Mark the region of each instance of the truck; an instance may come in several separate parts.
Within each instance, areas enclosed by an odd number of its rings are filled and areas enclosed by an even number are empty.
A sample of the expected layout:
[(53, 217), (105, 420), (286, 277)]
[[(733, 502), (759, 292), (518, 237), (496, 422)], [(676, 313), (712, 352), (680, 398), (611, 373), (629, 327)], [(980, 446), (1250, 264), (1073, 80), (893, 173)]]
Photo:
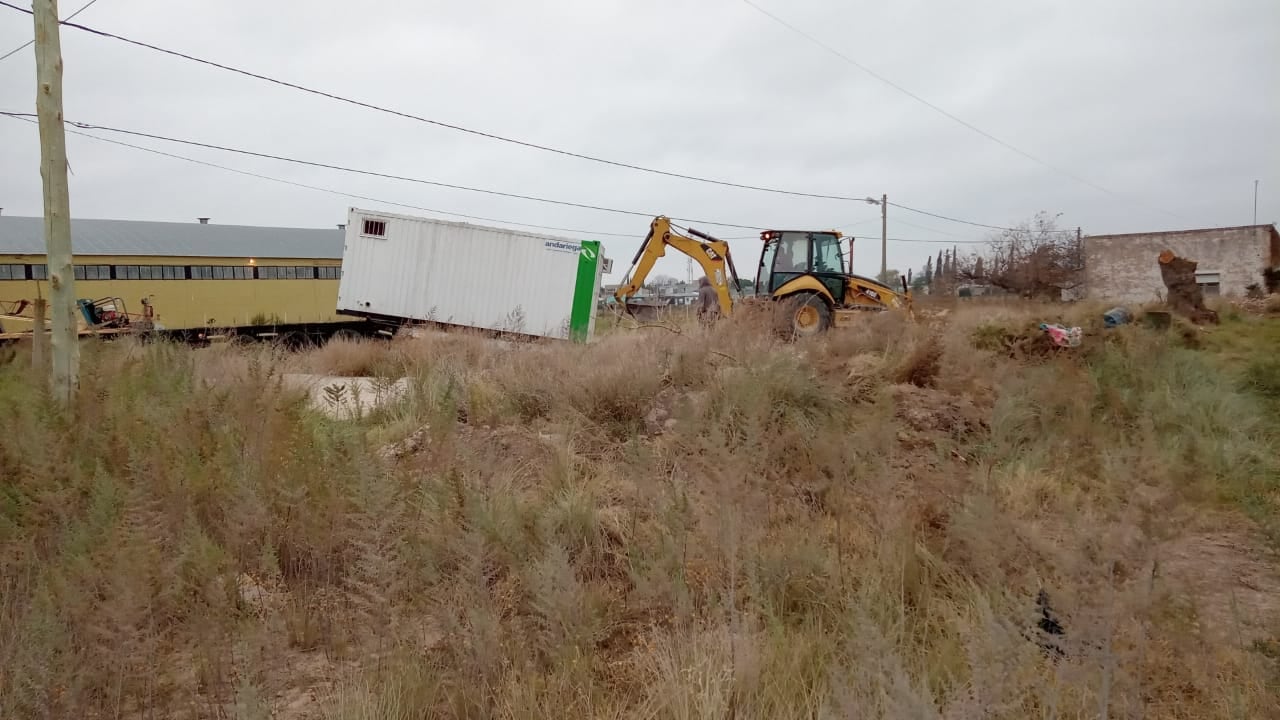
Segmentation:
[(337, 313), (391, 326), (430, 324), (475, 328), (499, 333), (584, 343), (592, 340), (602, 279), (611, 264), (598, 240), (580, 240), (508, 229), (349, 207), (338, 292)]

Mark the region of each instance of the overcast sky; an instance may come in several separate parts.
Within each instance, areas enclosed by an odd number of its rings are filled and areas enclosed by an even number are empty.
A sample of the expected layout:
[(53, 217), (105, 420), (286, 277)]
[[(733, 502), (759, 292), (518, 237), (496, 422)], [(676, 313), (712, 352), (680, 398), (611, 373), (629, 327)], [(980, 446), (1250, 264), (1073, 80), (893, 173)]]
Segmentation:
[[(99, 0), (75, 22), (327, 91), (463, 126), (627, 163), (737, 182), (828, 194), (889, 196), (890, 201), (995, 226), (1016, 223), (1042, 210), (1094, 234), (1252, 223), (1254, 179), (1259, 180), (1258, 222), (1280, 222), (1280, 3), (1275, 0), (1158, 1), (1154, 0), (1026, 0), (858, 2), (755, 0), (759, 5), (931, 103), (1069, 174), (1057, 171), (997, 144), (901, 93), (736, 0), (422, 0), (416, 1)], [(704, 221), (787, 228), (840, 228), (855, 235), (855, 271), (873, 275), (879, 268), (879, 208), (863, 203), (789, 197), (657, 176), (527, 149), (365, 110), (66, 28), (62, 31), (66, 118), (445, 182), (700, 220), (693, 227), (722, 236), (753, 235)], [(397, 208), (252, 178), (69, 135), (72, 216), (129, 219), (319, 227), (345, 222), (347, 206)], [(119, 138), (244, 170), (398, 203), (586, 231), (633, 234), (602, 238), (620, 276), (648, 226), (646, 219), (346, 174), (186, 147)], [(0, 206), (7, 215), (42, 213), (37, 127), (0, 117)], [(981, 240), (987, 231), (889, 208), (889, 237), (959, 242)], [(34, 112), (34, 55), (30, 48), (0, 62), (0, 110)], [(0, 6), (0, 55), (31, 38), (32, 17)], [(890, 242), (889, 267), (918, 269), (943, 243)], [(733, 240), (738, 269), (751, 277), (759, 254), (758, 239)], [(659, 271), (684, 277), (684, 260), (665, 260)], [(61, 0), (62, 17), (78, 9), (85, 0)]]

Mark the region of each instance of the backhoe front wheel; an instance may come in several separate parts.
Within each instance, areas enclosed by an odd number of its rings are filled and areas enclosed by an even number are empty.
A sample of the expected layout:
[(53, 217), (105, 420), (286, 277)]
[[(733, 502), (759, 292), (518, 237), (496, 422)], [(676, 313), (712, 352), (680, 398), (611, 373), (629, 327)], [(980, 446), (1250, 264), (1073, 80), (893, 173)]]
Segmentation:
[(832, 322), (832, 310), (822, 298), (814, 293), (804, 293), (781, 300), (778, 329), (785, 339), (796, 339), (816, 336), (828, 330)]

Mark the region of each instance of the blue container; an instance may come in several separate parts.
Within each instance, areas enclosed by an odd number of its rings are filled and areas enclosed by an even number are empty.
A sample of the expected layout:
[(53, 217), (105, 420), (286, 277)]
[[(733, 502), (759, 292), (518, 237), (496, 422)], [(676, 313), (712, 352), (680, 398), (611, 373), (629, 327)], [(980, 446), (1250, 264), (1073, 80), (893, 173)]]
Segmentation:
[(1111, 328), (1126, 324), (1130, 322), (1132, 318), (1131, 313), (1125, 308), (1119, 306), (1108, 311), (1104, 315), (1104, 322), (1106, 327)]

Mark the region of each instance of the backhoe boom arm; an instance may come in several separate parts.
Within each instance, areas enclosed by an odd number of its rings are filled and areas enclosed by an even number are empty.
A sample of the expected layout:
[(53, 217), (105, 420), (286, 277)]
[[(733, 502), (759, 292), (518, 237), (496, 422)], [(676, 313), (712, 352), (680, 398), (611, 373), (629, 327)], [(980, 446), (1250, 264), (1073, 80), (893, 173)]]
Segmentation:
[(728, 243), (692, 229), (689, 233), (703, 239), (699, 240), (681, 235), (673, 231), (669, 218), (660, 215), (652, 221), (649, 232), (634, 258), (625, 282), (615, 293), (615, 299), (625, 308), (627, 300), (639, 292), (657, 260), (665, 255), (668, 245), (698, 262), (715, 290), (719, 301), (721, 313), (726, 316), (731, 312), (733, 304), (728, 282), (731, 277), (735, 286), (741, 293), (741, 287), (730, 253)]

